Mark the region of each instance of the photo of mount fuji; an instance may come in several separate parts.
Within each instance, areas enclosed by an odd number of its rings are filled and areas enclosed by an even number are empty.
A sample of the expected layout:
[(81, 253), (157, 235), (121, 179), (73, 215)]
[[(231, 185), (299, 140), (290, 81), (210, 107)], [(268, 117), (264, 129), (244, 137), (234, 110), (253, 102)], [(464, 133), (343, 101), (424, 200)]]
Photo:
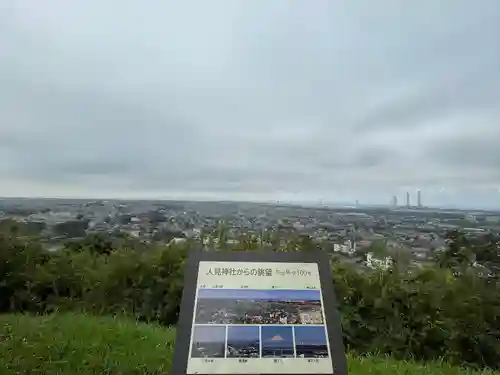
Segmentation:
[(262, 357), (293, 358), (294, 356), (293, 335), (292, 326), (261, 326)]

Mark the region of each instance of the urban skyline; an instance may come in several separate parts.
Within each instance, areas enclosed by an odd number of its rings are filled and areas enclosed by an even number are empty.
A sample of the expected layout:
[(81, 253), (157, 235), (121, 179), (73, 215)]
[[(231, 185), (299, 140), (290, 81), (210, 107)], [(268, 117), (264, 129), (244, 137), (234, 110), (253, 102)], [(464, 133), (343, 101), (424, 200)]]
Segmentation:
[[(0, 14), (0, 24), (5, 25), (0, 42), (15, 60), (0, 63), (0, 98), (0, 114), (4, 141), (0, 146), (0, 195), (10, 196), (130, 198), (313, 202), (359, 202), (363, 204), (387, 204), (391, 196), (410, 190), (421, 188), (425, 206), (449, 206), (492, 207), (499, 205), (498, 132), (500, 91), (496, 87), (500, 74), (498, 1), (490, 0), (458, 6), (446, 0), (453, 12), (435, 12), (433, 4), (418, 1), (410, 11), (379, 12), (380, 5), (360, 6), (353, 2), (291, 3), (279, 10), (279, 17), (268, 11), (269, 4), (233, 0), (228, 5), (201, 4), (196, 16), (188, 4), (161, 2), (147, 8), (132, 2), (120, 17), (113, 17), (116, 5), (89, 0), (79, 8), (62, 1), (53, 6), (32, 5), (28, 15), (18, 1)], [(148, 27), (137, 29), (135, 15), (141, 13)], [(376, 33), (366, 33), (357, 26), (364, 19)]]
[[(357, 200), (353, 195), (328, 199), (311, 196), (305, 196), (283, 193), (279, 195), (270, 196), (266, 194), (262, 195), (232, 194), (208, 194), (177, 193), (167, 194), (158, 192), (147, 194), (138, 192), (121, 193), (116, 191), (111, 194), (96, 192), (84, 194), (9, 194), (0, 195), (0, 200), (7, 200), (16, 199), (29, 201), (41, 199), (52, 200), (93, 200), (160, 201), (182, 201), (205, 202), (239, 202), (273, 204), (295, 204), (309, 206), (329, 206), (333, 207), (356, 206), (395, 206), (394, 199), (399, 202), (398, 196), (405, 196), (406, 190), (393, 196), (388, 203), (387, 196), (383, 194), (367, 196)], [(486, 194), (480, 194), (469, 198), (457, 199), (449, 198), (442, 194), (445, 189), (439, 192), (433, 191), (429, 193), (425, 192), (425, 207), (445, 209), (459, 209), (500, 210), (500, 188), (496, 189), (489, 189)], [(488, 198), (488, 194), (492, 196), (498, 196), (496, 201)]]

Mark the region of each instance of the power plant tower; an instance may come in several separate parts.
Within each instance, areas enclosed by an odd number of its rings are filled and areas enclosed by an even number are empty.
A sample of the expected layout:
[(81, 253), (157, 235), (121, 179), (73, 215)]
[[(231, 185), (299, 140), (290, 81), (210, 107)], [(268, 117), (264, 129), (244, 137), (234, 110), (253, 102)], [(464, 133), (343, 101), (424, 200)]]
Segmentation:
[(422, 191), (418, 190), (417, 195), (417, 205), (420, 209), (422, 207), (421, 196), (421, 192)]
[(395, 208), (397, 207), (398, 203), (398, 201), (397, 196), (393, 196), (391, 200), (391, 206)]
[(410, 196), (409, 192), (406, 192), (406, 207), (409, 208), (410, 208)]

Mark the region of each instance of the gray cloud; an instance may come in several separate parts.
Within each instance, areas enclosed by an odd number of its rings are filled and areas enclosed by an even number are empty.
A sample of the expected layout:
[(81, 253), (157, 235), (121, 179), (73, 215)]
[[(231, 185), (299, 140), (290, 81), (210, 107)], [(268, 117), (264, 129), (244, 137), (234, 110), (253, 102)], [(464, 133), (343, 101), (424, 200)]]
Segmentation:
[(359, 200), (386, 203), (392, 195), (422, 189), (429, 204), (460, 204), (464, 202), (491, 205), (498, 201), (499, 172), (500, 104), (500, 5), (497, 0), (433, 2), (429, 0), (409, 4), (388, 0), (374, 7), (349, 1), (282, 2), (274, 1), (148, 2), (139, 4), (131, 1), (104, 3), (91, 0), (76, 4), (55, 0), (37, 6), (29, 1), (17, 1), (3, 7), (0, 18), (0, 195), (79, 195), (192, 196), (234, 199)]
[(428, 154), (435, 158), (436, 162), (441, 163), (445, 166), (462, 167), (482, 168), (491, 170), (496, 178), (500, 178), (500, 156), (499, 139), (494, 137), (497, 137), (496, 131), (489, 134), (479, 131), (472, 134), (450, 134), (449, 138), (441, 144), (433, 144), (434, 147), (429, 147)]

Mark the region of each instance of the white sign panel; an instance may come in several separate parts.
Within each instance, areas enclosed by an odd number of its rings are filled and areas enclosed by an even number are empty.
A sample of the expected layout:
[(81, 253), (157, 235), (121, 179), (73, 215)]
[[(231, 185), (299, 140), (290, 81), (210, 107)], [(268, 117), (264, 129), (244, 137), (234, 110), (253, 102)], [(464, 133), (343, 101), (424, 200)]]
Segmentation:
[(203, 373), (208, 374), (308, 374), (333, 374), (332, 362), (318, 268), (317, 263), (251, 262), (213, 262), (201, 261), (199, 265), (187, 368), (187, 374)]

